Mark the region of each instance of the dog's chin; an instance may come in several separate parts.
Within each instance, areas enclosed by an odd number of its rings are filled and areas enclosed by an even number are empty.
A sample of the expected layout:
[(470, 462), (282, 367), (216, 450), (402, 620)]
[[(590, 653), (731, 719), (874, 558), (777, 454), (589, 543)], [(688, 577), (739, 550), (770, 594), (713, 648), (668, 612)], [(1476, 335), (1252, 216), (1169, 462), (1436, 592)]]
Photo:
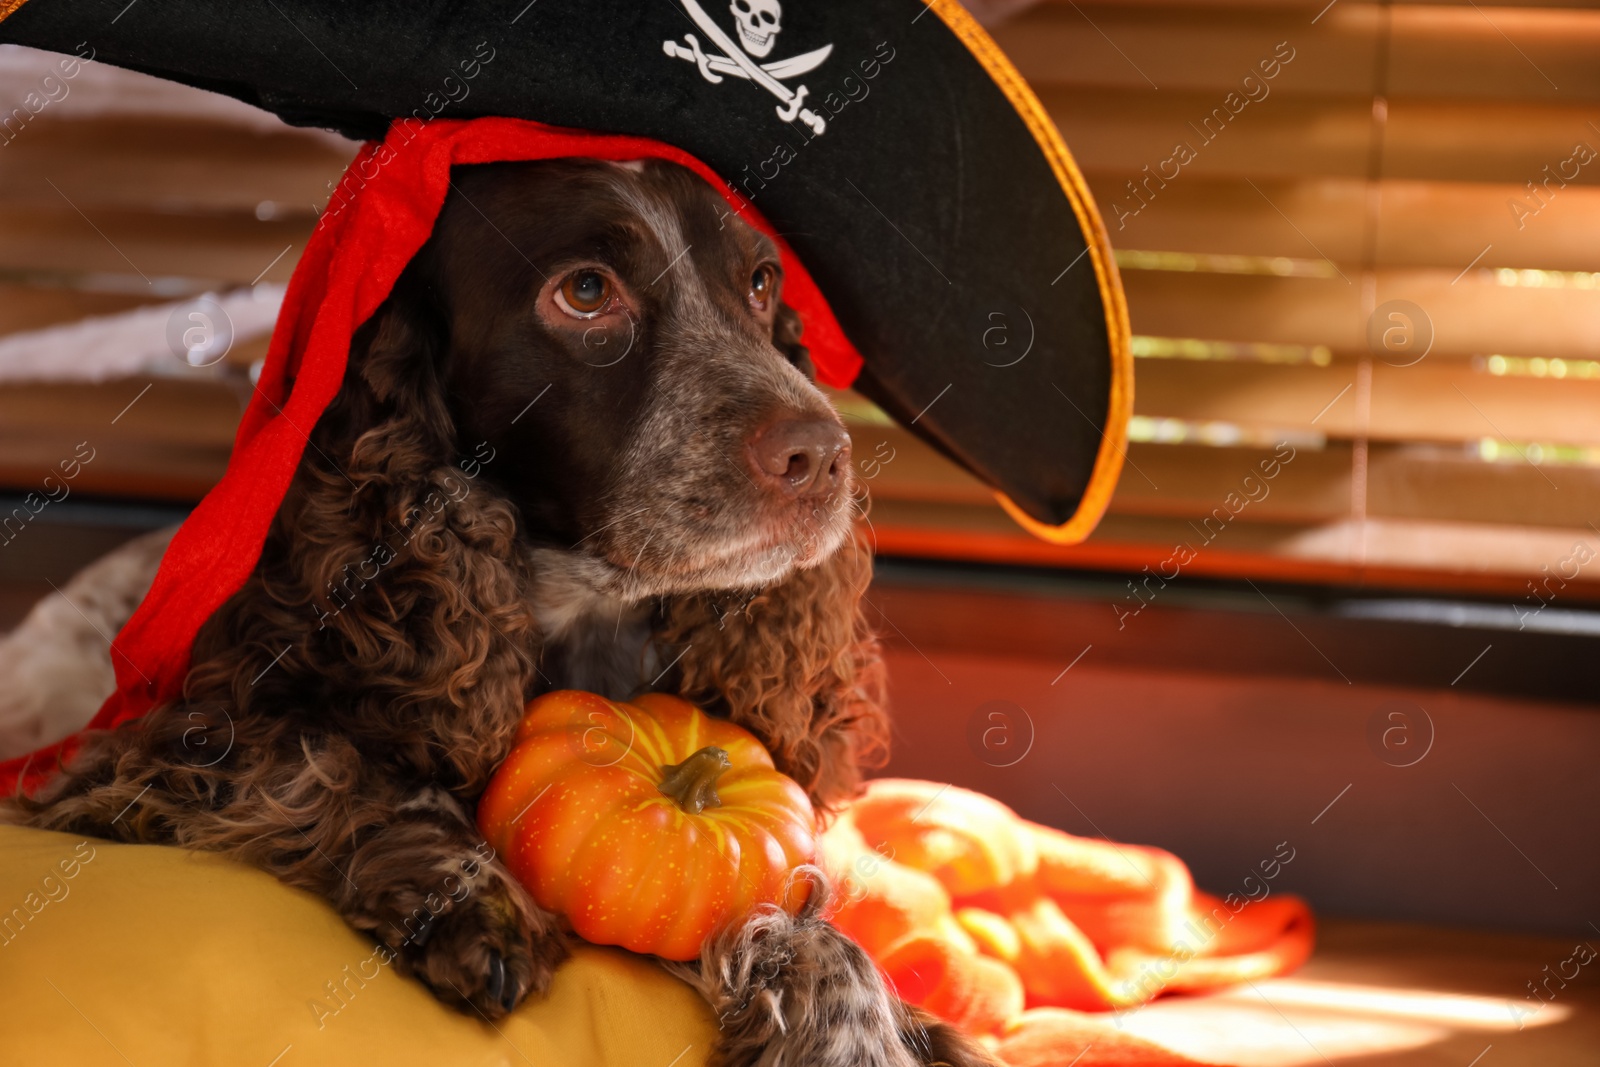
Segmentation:
[(630, 601), (659, 596), (724, 591), (749, 591), (781, 581), (797, 570), (816, 566), (844, 546), (852, 528), (848, 509), (825, 515), (752, 524), (710, 544), (634, 556), (622, 550), (596, 549), (590, 556), (589, 574), (602, 582), (607, 594)]

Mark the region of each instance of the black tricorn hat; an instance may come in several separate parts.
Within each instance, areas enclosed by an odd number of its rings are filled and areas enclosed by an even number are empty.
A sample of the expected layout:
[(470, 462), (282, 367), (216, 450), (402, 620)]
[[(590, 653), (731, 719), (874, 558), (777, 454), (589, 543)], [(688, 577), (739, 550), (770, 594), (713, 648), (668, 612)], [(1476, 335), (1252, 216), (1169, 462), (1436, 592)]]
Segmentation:
[(392, 120), (503, 116), (662, 140), (699, 158), (757, 207), (798, 254), (865, 363), (851, 386), (997, 490), (1008, 511), (1034, 534), (1065, 544), (1087, 537), (1107, 505), (1121, 466), (1133, 394), (1126, 307), (1104, 230), (1081, 175), (1036, 97), (990, 38), (954, 0), (856, 0), (831, 3), (767, 0), (589, 0), (583, 4), (532, 0), (337, 3), (289, 0), (239, 6), (188, 0), (0, 0), (0, 40), (101, 60), (239, 98), (296, 124), (329, 127), (360, 138), (381, 137)]

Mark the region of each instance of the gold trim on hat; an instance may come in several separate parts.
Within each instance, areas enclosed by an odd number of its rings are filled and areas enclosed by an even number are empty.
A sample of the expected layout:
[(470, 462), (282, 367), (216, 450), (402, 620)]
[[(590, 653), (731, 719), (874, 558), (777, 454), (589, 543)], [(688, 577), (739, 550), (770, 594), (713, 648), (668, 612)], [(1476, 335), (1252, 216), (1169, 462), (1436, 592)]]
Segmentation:
[(1104, 301), (1112, 365), (1110, 398), (1101, 443), (1089, 482), (1071, 519), (1060, 525), (1050, 525), (1030, 517), (1003, 493), (995, 494), (1008, 514), (1032, 535), (1055, 544), (1081, 543), (1094, 529), (1109, 504), (1125, 458), (1128, 422), (1132, 412), (1134, 368), (1125, 296), (1104, 225), (1084, 179), (1043, 105), (1006, 55), (966, 9), (954, 0), (928, 0), (928, 5), (982, 65), (1015, 108), (1049, 162), (1078, 219)]

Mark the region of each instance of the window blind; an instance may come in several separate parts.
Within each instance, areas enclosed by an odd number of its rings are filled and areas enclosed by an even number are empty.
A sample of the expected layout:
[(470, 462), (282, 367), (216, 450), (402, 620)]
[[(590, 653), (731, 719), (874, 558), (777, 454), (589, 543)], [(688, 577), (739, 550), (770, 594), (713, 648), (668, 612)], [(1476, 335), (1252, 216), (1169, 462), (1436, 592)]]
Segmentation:
[[(1561, 573), (1563, 597), (1600, 598), (1600, 563), (1571, 565), (1577, 542), (1600, 552), (1600, 82), (1600, 13), (1575, 4), (1160, 2), (1083, 3), (1045, 0), (992, 29), (1064, 133), (1104, 215), (1127, 292), (1137, 355), (1135, 414), (1124, 473), (1104, 523), (1083, 546), (1046, 546), (1017, 529), (983, 488), (856, 396), (843, 395), (880, 552), (1136, 571), (1192, 549), (1185, 573), (1481, 591), (1517, 596)], [(90, 62), (67, 78), (54, 57), (6, 45), (0, 64), (0, 486), (24, 494), (85, 439), (97, 450), (74, 482), (75, 492), (194, 500), (220, 475), (264, 332), (240, 331), (220, 358), (186, 358), (186, 330), (204, 327), (208, 299), (273, 298), (355, 146), (329, 134), (288, 128), (244, 105)], [(128, 329), (116, 360), (72, 332)], [(16, 370), (49, 351), (66, 353), (49, 382)], [(129, 319), (155, 307), (156, 323)]]
[[(1564, 597), (1600, 596), (1600, 309), (1600, 12), (1565, 5), (1139, 2), (1038, 4), (992, 30), (1051, 113), (1089, 181), (1118, 256), (1135, 336), (1136, 392), (1127, 463), (1107, 518), (1084, 546), (1044, 547), (1008, 531), (975, 482), (922, 459), (894, 468), (915, 445), (896, 429), (860, 424), (858, 454), (889, 448), (896, 457), (870, 484), (880, 545), (893, 551), (1136, 570), (1171, 560), (1176, 545), (1194, 550), (1185, 572), (1523, 594), (1559, 573)], [(1258, 466), (1286, 447), (1295, 455), (1273, 480), (1260, 479)]]

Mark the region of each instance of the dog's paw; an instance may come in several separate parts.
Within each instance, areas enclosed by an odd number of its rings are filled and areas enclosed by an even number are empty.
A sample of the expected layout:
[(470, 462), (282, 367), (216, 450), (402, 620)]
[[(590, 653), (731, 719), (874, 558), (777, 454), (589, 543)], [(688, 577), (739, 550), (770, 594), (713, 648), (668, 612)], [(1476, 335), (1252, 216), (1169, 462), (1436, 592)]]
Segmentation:
[(467, 899), (428, 919), (420, 937), (400, 949), (410, 971), (447, 1003), (494, 1019), (506, 1015), (529, 994), (541, 994), (547, 989), (555, 968), (567, 954), (564, 942), (554, 926), (529, 913), (509, 892), (496, 892), (494, 887), (476, 888)]
[(712, 1061), (720, 1067), (907, 1067), (943, 1063), (951, 1067), (987, 1067), (994, 1062), (976, 1045), (951, 1028), (903, 1004), (888, 990), (866, 951), (821, 918), (827, 892), (820, 871), (801, 868), (814, 882), (810, 899), (799, 915), (791, 916), (775, 906), (763, 907), (707, 944), (697, 972), (690, 976), (717, 1014), (720, 1034)]
[(557, 966), (568, 955), (564, 939), (552, 916), (539, 910), (520, 887), (498, 872), (465, 884), (466, 892), (452, 896), (409, 889), (390, 890), (390, 918), (372, 931), (394, 952), (398, 967), (427, 985), (440, 1000), (470, 1014), (475, 1013), (491, 1020), (504, 1016), (526, 997), (544, 993)]

